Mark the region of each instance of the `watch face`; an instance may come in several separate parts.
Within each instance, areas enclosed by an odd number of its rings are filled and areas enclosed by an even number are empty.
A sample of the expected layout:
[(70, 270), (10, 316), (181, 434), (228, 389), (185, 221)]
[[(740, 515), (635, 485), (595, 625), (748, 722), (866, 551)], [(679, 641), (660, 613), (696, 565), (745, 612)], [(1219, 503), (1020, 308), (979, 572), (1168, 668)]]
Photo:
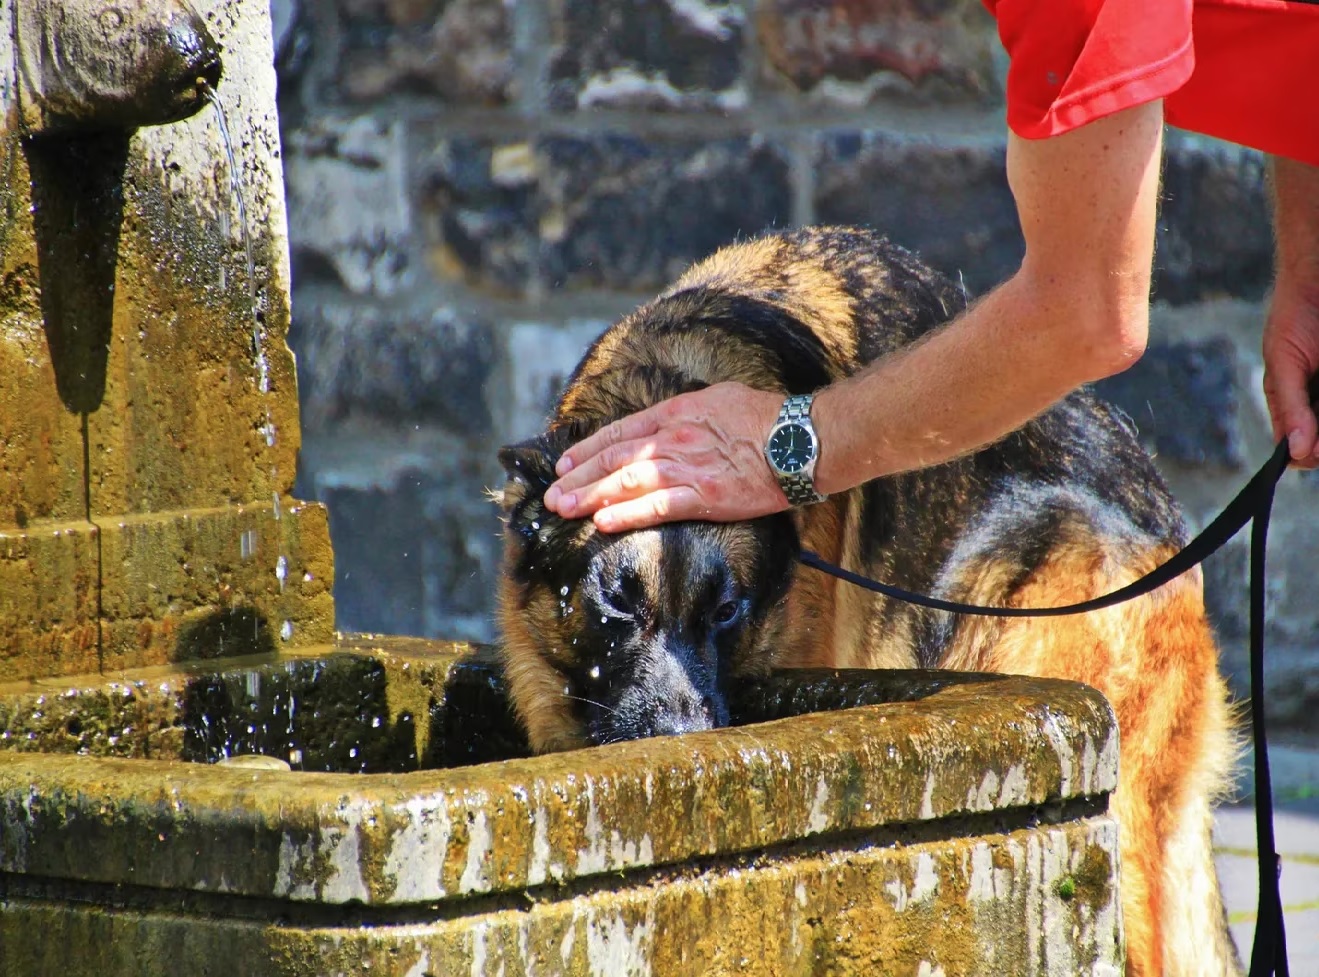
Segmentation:
[(780, 426), (772, 434), (767, 445), (767, 453), (775, 467), (786, 474), (792, 474), (802, 471), (811, 461), (814, 451), (814, 438), (810, 430), (801, 424), (788, 423)]

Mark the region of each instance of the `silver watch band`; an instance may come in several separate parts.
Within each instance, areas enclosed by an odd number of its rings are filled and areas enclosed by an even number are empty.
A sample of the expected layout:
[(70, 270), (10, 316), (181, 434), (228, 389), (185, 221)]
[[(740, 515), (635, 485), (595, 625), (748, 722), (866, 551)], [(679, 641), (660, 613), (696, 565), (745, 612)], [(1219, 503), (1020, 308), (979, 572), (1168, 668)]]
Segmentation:
[[(827, 497), (816, 490), (813, 480), (813, 465), (810, 470), (794, 473), (775, 472), (780, 486), (789, 502), (793, 507), (823, 502)], [(810, 425), (810, 415), (814, 394), (790, 395), (781, 408), (777, 423), (792, 422), (804, 422)], [(818, 434), (816, 440), (818, 451)]]

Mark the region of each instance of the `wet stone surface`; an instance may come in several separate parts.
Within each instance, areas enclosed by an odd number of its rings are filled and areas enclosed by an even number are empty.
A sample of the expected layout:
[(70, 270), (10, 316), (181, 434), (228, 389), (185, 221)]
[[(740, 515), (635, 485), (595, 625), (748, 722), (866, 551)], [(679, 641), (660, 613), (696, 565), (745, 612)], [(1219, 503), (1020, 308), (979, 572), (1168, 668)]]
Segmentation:
[[(365, 635), (342, 641), (337, 652), (216, 673), (164, 674), (94, 690), (0, 696), (31, 730), (51, 716), (44, 741), (51, 750), (78, 746), (67, 701), (86, 700), (81, 721), (126, 737), (130, 721), (173, 741), (179, 754), (289, 750), (288, 730), (306, 722), (292, 771), (0, 750), (0, 937), (28, 974), (67, 966), (62, 947), (76, 946), (104, 977), (178, 972), (179, 961), (222, 951), (233, 973), (303, 975), (369, 968), (374, 973), (585, 974), (745, 972), (771, 974), (918, 972), (922, 960), (958, 973), (1099, 974), (1120, 959), (1115, 880), (1116, 827), (1104, 811), (1117, 774), (1112, 712), (1097, 693), (1071, 683), (929, 672), (805, 672), (776, 675), (736, 703), (742, 721), (805, 713), (742, 727), (523, 759), (494, 665), (461, 646)], [(124, 943), (180, 946), (166, 961), (118, 955)], [(112, 911), (98, 906), (107, 885), (115, 887)], [(378, 773), (307, 772), (325, 767)]]

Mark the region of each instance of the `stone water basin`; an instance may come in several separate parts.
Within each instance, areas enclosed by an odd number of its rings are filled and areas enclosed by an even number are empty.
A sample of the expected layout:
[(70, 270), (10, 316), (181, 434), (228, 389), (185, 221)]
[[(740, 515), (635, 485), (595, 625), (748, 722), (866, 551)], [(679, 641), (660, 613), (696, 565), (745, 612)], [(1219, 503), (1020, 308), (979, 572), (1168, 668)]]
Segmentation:
[[(0, 687), (0, 975), (494, 975), (1118, 974), (1123, 956), (1116, 890), (1117, 832), (1106, 805), (1116, 780), (1116, 735), (1111, 710), (1096, 691), (1067, 682), (926, 672), (784, 672), (755, 685), (735, 706), (736, 728), (531, 757), (512, 717), (489, 651), (441, 642), (351, 635), (331, 647), (265, 658)], [(259, 753), (289, 761), (291, 772), (210, 764), (233, 753)]]

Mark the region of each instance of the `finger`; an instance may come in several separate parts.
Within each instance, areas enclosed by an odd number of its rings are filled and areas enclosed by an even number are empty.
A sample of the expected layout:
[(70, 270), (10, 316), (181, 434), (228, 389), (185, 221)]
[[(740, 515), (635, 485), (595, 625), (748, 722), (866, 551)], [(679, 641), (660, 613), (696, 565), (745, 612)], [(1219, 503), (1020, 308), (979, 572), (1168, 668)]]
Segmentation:
[(584, 463), (606, 449), (628, 442), (646, 438), (655, 434), (659, 429), (658, 417), (654, 408), (650, 408), (612, 422), (576, 444), (563, 453), (556, 465), (556, 474), (562, 476), (578, 468)]
[(675, 487), (678, 483), (668, 464), (649, 459), (643, 459), (628, 464), (561, 497), (557, 502), (559, 514), (567, 518), (582, 517), (605, 507), (636, 499), (662, 489)]
[(628, 501), (610, 505), (600, 509), (594, 514), (594, 523), (600, 531), (612, 533), (653, 527), (665, 522), (699, 519), (706, 517), (704, 504), (690, 487), (681, 485), (670, 488), (665, 488)]
[[(641, 469), (629, 473), (626, 487), (617, 478), (602, 487), (602, 484), (632, 466), (644, 466), (658, 455), (658, 446), (652, 441), (627, 441), (606, 447), (558, 479), (546, 492), (545, 504), (567, 519), (587, 514), (607, 502), (632, 498), (643, 493), (641, 477), (644, 473)], [(612, 485), (614, 494), (610, 495), (608, 490)]]
[(1285, 359), (1281, 359), (1265, 372), (1264, 387), (1272, 418), (1275, 438), (1287, 437), (1291, 457), (1296, 463), (1309, 466), (1315, 462), (1319, 437), (1319, 421), (1316, 417), (1308, 388), (1310, 378), (1304, 367)]

